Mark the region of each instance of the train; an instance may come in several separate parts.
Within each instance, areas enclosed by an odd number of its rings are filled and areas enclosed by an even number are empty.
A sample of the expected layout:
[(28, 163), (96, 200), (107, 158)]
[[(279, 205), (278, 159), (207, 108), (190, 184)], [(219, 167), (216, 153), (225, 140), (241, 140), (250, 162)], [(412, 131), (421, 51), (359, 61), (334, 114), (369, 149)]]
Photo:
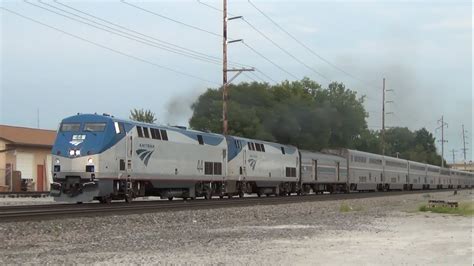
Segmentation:
[(153, 196), (171, 200), (175, 198), (188, 199), (220, 197), (243, 197), (248, 194), (275, 196), (303, 195), (313, 193), (345, 193), (360, 191), (423, 190), (474, 187), (474, 173), (461, 171), (380, 155), (348, 149), (324, 149), (319, 152), (303, 150), (294, 146), (259, 140), (192, 130), (178, 126), (167, 126), (120, 119), (107, 114), (77, 114), (62, 120), (59, 126), (56, 139), (52, 149), (52, 180), (50, 193), (56, 201), (80, 203), (94, 201), (109, 203), (113, 200), (131, 201), (135, 198)]

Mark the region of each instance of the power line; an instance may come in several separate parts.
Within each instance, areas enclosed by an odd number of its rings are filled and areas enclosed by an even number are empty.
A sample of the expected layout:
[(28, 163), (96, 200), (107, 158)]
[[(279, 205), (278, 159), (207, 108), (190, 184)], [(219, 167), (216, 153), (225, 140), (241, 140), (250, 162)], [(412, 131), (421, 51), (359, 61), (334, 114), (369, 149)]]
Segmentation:
[(241, 19), (250, 27), (260, 35), (270, 42), (276, 47), (282, 51), (287, 55), (292, 58), (299, 63), (313, 72), (327, 80), (329, 81), (331, 80), (324, 75), (302, 61), (280, 45), (274, 41), (264, 33), (244, 18)]
[(271, 60), (267, 57), (262, 54), (252, 47), (245, 42), (242, 42), (243, 44), (244, 45), (255, 53), (282, 71), (286, 73), (292, 77), (296, 79), (298, 79), (298, 77), (286, 70)]
[(82, 41), (93, 45), (110, 51), (135, 60), (163, 69), (185, 76), (210, 83), (219, 85), (219, 83), (212, 81), (184, 72), (166, 66), (160, 65), (155, 63), (139, 57), (132, 55), (126, 53), (116, 49), (112, 48), (106, 46), (84, 38), (74, 34), (65, 31), (37, 20), (27, 16), (21, 14), (11, 10), (4, 7), (0, 7), (2, 9), (10, 13), (46, 27), (62, 33), (69, 36)]
[[(158, 43), (136, 36), (108, 26), (94, 21), (83, 17), (65, 10), (40, 1), (39, 2), (45, 5), (50, 6), (61, 11), (72, 15), (80, 18), (87, 21), (82, 21), (78, 19), (69, 16), (44, 7), (27, 1), (25, 0), (25, 3), (32, 5), (36, 7), (69, 19), (89, 26), (98, 29), (105, 31), (109, 33), (141, 43), (146, 45), (164, 50), (198, 60), (218, 65), (220, 64), (214, 59), (206, 58), (205, 56), (195, 55), (174, 49)], [(102, 26), (100, 27), (90, 23), (89, 22)]]
[[(186, 27), (218, 37), (222, 38), (224, 37), (220, 34), (195, 26), (189, 24), (169, 17), (142, 7), (132, 4), (123, 0), (121, 0), (121, 2), (137, 9), (148, 13), (159, 17), (170, 21), (181, 25)], [(251, 67), (248, 65), (246, 65), (229, 61), (232, 65), (238, 65), (242, 67)], [(198, 1), (199, 3), (212, 8), (217, 11), (222, 12), (222, 10), (213, 7), (202, 2)], [(278, 83), (276, 81), (270, 78), (265, 73), (264, 77), (265, 76), (270, 80), (276, 83)], [(259, 71), (262, 75), (264, 73), (260, 71)], [(230, 38), (229, 38), (229, 40), (234, 40)], [(227, 13), (230, 14), (232, 13)]]
[(147, 9), (141, 7), (127, 2), (123, 0), (121, 0), (121, 2), (135, 8), (154, 15), (162, 18), (182, 25), (193, 29), (196, 30), (210, 34), (218, 37), (222, 38), (224, 37), (220, 34), (197, 27), (183, 22), (169, 17), (163, 15)]
[(221, 59), (220, 58), (216, 56), (210, 55), (190, 49), (181, 46), (165, 41), (158, 39), (154, 37), (134, 30), (120, 25), (104, 19), (93, 15), (89, 13), (85, 12), (66, 4), (60, 2), (56, 0), (54, 0), (54, 2), (60, 5), (75, 11), (93, 18), (103, 22), (105, 22), (116, 27), (132, 32), (141, 36), (143, 36), (154, 40), (160, 42), (173, 46), (186, 51), (207, 57), (213, 60), (219, 61)]
[(269, 16), (249, 0), (248, 1), (248, 3), (253, 7), (261, 14), (282, 31), (292, 39), (295, 41), (312, 54), (329, 65), (343, 73), (358, 81), (367, 85), (368, 85), (372, 86), (365, 81), (348, 72), (334, 64), (328, 60), (317, 53), (312, 49), (299, 40), (293, 35), (286, 30), (275, 21)]
[[(300, 79), (271, 60), (256, 49), (242, 41), (244, 45), (262, 58), (269, 62), (276, 67), (291, 76), (296, 79)], [(213, 6), (203, 2), (199, 0), (197, 0), (198, 3), (211, 9), (220, 13), (224, 11), (223, 10), (219, 8), (217, 8)], [(264, 76), (268, 79), (275, 83), (279, 83), (261, 71), (257, 69), (254, 70), (258, 72)], [(229, 14), (233, 16), (235, 16), (229, 12), (226, 12)]]

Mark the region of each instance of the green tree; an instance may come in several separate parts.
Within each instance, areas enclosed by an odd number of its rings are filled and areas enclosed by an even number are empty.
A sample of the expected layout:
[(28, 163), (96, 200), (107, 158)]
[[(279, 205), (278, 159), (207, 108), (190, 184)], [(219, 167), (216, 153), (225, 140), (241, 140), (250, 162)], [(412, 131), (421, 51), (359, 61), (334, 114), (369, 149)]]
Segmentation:
[(130, 114), (129, 118), (132, 120), (137, 121), (148, 123), (153, 123), (156, 121), (155, 114), (149, 110), (139, 109), (135, 109), (135, 108), (132, 110), (130, 110)]
[[(274, 85), (266, 83), (243, 83), (229, 86), (230, 95), (229, 108), (229, 134), (295, 145), (304, 149), (318, 150), (328, 147), (347, 147), (351, 145), (353, 140), (365, 130), (366, 126), (365, 118), (367, 114), (363, 107), (363, 97), (357, 98), (356, 93), (345, 88), (342, 83), (331, 83), (328, 88), (323, 88), (318, 83), (306, 78), (300, 81), (287, 81)], [(192, 105), (193, 115), (190, 121), (190, 126), (194, 129), (217, 132), (222, 132), (222, 122), (221, 118), (222, 108), (222, 89), (209, 89)]]

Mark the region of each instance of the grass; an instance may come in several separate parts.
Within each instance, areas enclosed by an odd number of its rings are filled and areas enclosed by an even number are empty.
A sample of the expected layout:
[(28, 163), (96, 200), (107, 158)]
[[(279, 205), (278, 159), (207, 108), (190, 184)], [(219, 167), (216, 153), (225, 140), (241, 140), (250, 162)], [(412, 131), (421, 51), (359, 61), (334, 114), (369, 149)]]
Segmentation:
[(440, 213), (467, 216), (474, 216), (474, 202), (461, 202), (457, 208), (445, 207), (438, 206), (436, 207), (430, 208), (426, 205), (423, 205), (419, 207), (419, 211), (424, 212)]
[(362, 207), (353, 207), (346, 203), (341, 203), (339, 210), (339, 212), (344, 213), (354, 211), (361, 211), (362, 209)]

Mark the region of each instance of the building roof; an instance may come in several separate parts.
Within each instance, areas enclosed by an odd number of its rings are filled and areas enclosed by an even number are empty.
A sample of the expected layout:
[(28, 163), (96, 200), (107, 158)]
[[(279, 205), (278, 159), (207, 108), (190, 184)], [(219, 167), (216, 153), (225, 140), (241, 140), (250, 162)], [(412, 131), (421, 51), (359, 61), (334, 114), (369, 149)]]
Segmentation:
[(0, 139), (3, 139), (15, 145), (30, 146), (52, 147), (54, 143), (56, 136), (56, 131), (52, 130), (38, 129), (14, 126), (0, 125)]

